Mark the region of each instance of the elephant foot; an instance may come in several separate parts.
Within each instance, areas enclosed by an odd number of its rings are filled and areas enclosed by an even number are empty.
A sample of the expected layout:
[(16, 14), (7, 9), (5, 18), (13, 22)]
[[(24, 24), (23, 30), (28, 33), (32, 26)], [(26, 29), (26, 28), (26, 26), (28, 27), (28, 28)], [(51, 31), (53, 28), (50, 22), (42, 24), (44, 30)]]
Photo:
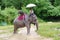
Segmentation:
[(17, 34), (17, 32), (13, 32), (13, 34)]
[(27, 32), (27, 35), (30, 35), (30, 32)]

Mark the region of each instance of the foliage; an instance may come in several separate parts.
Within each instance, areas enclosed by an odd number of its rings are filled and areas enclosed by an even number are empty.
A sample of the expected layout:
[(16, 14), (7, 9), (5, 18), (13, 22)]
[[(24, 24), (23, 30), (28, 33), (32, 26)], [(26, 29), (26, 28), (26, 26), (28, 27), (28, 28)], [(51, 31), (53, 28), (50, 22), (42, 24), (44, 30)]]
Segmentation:
[(59, 6), (60, 4), (60, 0), (55, 0), (54, 4), (55, 2), (54, 6)]
[[(37, 6), (35, 8), (33, 8), (34, 9), (36, 15), (40, 18), (42, 18), (43, 19), (46, 18), (50, 16), (50, 17), (52, 16), (52, 17), (57, 17), (60, 16), (60, 6), (59, 5), (60, 5), (60, 0), (30, 0), (28, 1), (28, 0), (2, 0), (2, 2), (0, 3), (1, 4), (1, 8), (0, 8), (2, 11), (0, 11), (1, 13), (0, 14), (1, 14), (1, 17), (0, 18), (1, 20), (7, 21), (7, 16), (9, 18), (9, 20), (13, 20), (16, 17), (16, 14), (15, 14), (17, 12), (18, 8), (20, 10), (22, 9), (25, 13), (29, 14), (29, 9), (26, 8), (26, 6), (27, 4), (32, 3), (36, 4)], [(11, 7), (11, 6), (13, 6)], [(12, 11), (12, 10), (14, 10)], [(11, 15), (13, 15), (11, 16)], [(3, 18), (3, 17), (5, 17)], [(52, 5), (53, 4), (53, 5)], [(13, 16), (13, 17), (12, 16)], [(5, 20), (4, 19), (5, 19)]]
[(2, 10), (0, 14), (1, 18), (0, 16), (0, 22), (4, 21), (3, 22), (11, 23), (14, 18), (18, 15), (17, 12), (17, 10), (13, 7), (12, 6), (7, 8), (6, 6), (5, 10)]
[[(37, 12), (34, 13), (39, 17), (40, 17), (44, 16), (42, 17), (52, 16), (60, 16), (59, 13), (60, 15), (59, 11), (60, 10), (55, 7), (54, 8), (55, 4), (56, 6), (60, 4), (59, 0), (54, 0), (56, 1), (52, 0), (54, 1), (54, 6), (51, 4), (51, 0), (28, 0), (30, 1), (26, 0), (2, 0), (2, 7), (4, 4), (6, 8), (7, 7), (13, 6), (17, 9), (22, 9), (22, 7), (25, 7), (27, 4), (32, 3), (36, 4), (37, 6), (37, 7), (33, 9)], [(27, 1), (28, 1), (28, 2), (27, 3)], [(24, 9), (25, 9), (26, 8), (24, 8)], [(58, 15), (56, 15), (56, 14), (57, 14)]]
[[(2, 5), (1, 5), (3, 10), (4, 6), (5, 7), (15, 6), (15, 8), (20, 9), (20, 0), (2, 0)], [(18, 7), (17, 8), (17, 6), (18, 6)]]
[(60, 16), (59, 13), (60, 15), (60, 11), (55, 7), (54, 9), (50, 10), (48, 10), (48, 12), (50, 15), (51, 16)]

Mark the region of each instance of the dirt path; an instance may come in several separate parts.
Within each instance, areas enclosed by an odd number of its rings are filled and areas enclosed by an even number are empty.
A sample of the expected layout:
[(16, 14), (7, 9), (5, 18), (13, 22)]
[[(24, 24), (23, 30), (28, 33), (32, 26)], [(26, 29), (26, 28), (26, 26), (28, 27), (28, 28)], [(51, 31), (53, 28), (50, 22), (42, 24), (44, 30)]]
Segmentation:
[(7, 40), (52, 40), (52, 38), (47, 38), (40, 36), (35, 32), (35, 28), (33, 27), (32, 27), (29, 35), (26, 35), (27, 31), (26, 33), (26, 28), (23, 28), (19, 30), (21, 31), (17, 33), (19, 34), (14, 34), (10, 36)]

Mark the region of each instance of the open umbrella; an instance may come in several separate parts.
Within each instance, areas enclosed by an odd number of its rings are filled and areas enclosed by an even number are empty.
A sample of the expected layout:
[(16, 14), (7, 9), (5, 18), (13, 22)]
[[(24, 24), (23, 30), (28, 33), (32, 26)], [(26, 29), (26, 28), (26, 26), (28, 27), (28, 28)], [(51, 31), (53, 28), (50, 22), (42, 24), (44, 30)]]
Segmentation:
[(28, 8), (35, 7), (37, 5), (33, 4), (29, 4), (25, 7)]

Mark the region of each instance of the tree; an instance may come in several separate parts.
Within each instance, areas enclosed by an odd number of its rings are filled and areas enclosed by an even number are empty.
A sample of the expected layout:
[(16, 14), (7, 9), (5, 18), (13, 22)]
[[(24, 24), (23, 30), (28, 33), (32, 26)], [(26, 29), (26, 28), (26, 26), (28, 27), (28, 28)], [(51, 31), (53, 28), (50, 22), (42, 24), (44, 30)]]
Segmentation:
[(55, 6), (59, 6), (60, 4), (60, 0), (55, 0), (54, 4)]
[(5, 10), (2, 10), (0, 14), (0, 18), (1, 20), (0, 21), (3, 21), (8, 23), (9, 25), (15, 18), (15, 16), (16, 18), (18, 14), (16, 9), (13, 7), (9, 7), (7, 8), (6, 6)]
[(48, 0), (50, 1), (53, 6), (55, 1), (55, 0)]

